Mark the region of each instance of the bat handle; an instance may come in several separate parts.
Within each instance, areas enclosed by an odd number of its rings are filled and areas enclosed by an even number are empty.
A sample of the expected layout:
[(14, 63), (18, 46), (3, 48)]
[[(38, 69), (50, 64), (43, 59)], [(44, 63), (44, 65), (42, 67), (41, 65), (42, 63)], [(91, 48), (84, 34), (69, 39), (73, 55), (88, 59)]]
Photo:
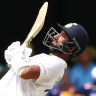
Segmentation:
[(28, 44), (25, 42), (21, 45), (20, 52), (23, 52), (27, 46)]
[(31, 42), (33, 38), (32, 37), (29, 39), (27, 38), (21, 46), (20, 51), (21, 52), (23, 52), (28, 45), (29, 43), (30, 45), (30, 41)]

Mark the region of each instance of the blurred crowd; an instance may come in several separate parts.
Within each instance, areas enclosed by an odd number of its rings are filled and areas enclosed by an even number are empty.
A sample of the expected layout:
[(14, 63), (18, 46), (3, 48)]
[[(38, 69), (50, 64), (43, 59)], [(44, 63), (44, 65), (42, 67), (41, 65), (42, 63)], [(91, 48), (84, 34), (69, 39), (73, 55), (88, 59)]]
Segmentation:
[[(53, 87), (54, 88), (50, 90), (46, 96), (96, 96), (96, 49), (93, 47), (88, 47), (82, 54), (77, 57), (74, 58), (69, 61), (71, 61), (69, 65), (68, 63), (68, 68), (66, 69), (63, 77), (60, 82), (59, 82)], [(1, 79), (4, 75), (9, 69), (7, 66), (6, 62), (0, 62), (0, 77)], [(34, 51), (33, 49), (33, 54), (31, 55), (35, 55)]]
[(4, 76), (9, 69), (6, 63), (7, 62), (5, 62), (1, 60), (0, 63), (0, 79)]

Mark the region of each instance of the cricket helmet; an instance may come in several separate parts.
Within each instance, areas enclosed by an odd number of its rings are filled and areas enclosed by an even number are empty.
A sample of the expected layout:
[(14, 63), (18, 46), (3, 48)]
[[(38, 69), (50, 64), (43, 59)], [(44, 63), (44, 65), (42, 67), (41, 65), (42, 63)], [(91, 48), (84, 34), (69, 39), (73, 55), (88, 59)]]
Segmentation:
[[(69, 23), (64, 26), (63, 26), (58, 23), (57, 26), (66, 33), (70, 40), (71, 41), (66, 42), (68, 41), (63, 41), (62, 44), (63, 42), (62, 46), (57, 44), (57, 46), (55, 47), (51, 45), (52, 40), (54, 40), (56, 42), (54, 38), (55, 35), (58, 34), (59, 34), (52, 26), (51, 28), (47, 33), (43, 42), (43, 44), (47, 46), (52, 49), (57, 50), (60, 52), (67, 53), (65, 54), (70, 54), (72, 56), (76, 56), (83, 52), (86, 48), (88, 44), (88, 40), (89, 42), (88, 37), (87, 31), (83, 28), (85, 27), (83, 27), (79, 24), (75, 23)], [(70, 49), (73, 47), (76, 47), (76, 50), (73, 52), (72, 53)]]

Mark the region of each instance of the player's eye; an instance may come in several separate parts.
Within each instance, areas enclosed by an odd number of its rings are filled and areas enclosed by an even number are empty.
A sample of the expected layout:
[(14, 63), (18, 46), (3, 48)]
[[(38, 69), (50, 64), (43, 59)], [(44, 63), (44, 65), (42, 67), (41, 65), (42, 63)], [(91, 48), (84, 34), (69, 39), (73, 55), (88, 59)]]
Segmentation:
[(62, 32), (61, 36), (64, 38), (65, 38), (65, 34)]
[(65, 41), (69, 41), (69, 38), (65, 32), (63, 30), (62, 34), (62, 38), (63, 37)]
[(63, 37), (65, 37), (63, 33), (62, 36)]

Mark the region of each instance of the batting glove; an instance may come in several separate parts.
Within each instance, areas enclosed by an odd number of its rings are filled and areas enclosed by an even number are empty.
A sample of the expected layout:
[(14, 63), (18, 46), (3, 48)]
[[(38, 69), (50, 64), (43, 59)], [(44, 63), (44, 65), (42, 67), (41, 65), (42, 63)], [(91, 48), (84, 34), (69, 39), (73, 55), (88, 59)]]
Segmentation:
[(4, 56), (4, 57), (7, 63), (10, 64), (12, 57), (14, 57), (16, 54), (21, 53), (22, 53), (22, 54), (24, 58), (28, 58), (31, 54), (32, 53), (32, 49), (31, 48), (27, 48), (27, 47), (23, 50), (25, 51), (21, 51), (24, 49), (21, 49), (21, 46), (19, 41), (15, 41), (17, 42), (13, 42), (10, 46), (9, 45), (6, 51), (5, 49)]

